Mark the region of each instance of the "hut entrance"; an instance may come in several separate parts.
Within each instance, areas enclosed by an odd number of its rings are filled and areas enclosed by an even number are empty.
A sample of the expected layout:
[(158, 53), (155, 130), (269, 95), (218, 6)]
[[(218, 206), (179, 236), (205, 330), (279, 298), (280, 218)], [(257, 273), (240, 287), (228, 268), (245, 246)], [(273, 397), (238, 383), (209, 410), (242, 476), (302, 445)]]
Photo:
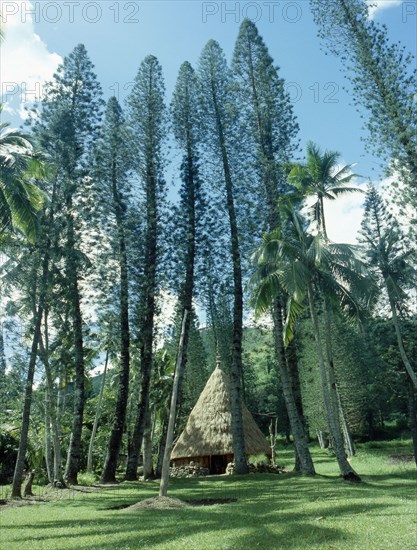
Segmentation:
[(210, 458), (210, 474), (223, 474), (226, 472), (226, 468), (229, 461), (227, 455), (212, 455)]

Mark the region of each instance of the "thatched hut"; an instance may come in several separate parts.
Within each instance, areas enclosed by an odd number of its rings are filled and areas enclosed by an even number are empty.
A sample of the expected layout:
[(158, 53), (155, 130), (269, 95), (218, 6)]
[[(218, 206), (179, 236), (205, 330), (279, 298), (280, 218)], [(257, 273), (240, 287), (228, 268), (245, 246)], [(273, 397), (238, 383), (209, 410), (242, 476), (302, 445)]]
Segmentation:
[[(209, 379), (190, 415), (185, 428), (176, 443), (172, 451), (171, 458), (174, 466), (188, 465), (192, 462), (208, 468), (212, 474), (224, 473), (228, 463), (233, 461), (233, 455), (230, 401), (230, 385), (227, 375), (220, 369), (218, 364)], [(246, 406), (243, 403), (243, 419), (246, 451), (248, 455), (264, 453), (269, 456), (271, 455), (271, 448)]]

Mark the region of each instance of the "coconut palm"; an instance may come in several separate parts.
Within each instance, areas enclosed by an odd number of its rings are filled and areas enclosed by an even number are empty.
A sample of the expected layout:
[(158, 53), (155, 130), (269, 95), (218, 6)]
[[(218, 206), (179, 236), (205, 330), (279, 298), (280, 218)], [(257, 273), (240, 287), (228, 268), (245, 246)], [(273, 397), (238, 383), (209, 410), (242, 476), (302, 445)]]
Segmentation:
[[(317, 229), (322, 232), (324, 238), (328, 239), (324, 207), (324, 198), (334, 200), (345, 194), (355, 192), (362, 192), (362, 190), (347, 185), (356, 174), (350, 173), (353, 164), (347, 165), (339, 169), (338, 165), (339, 153), (330, 151), (321, 152), (318, 146), (311, 142), (307, 143), (307, 161), (305, 165), (294, 165), (289, 174), (289, 180), (296, 188), (301, 197), (314, 196), (315, 201), (311, 207), (313, 219), (317, 225)], [(326, 342), (326, 355), (330, 385), (335, 406), (339, 411), (345, 435), (345, 446), (350, 456), (354, 454), (353, 445), (342, 404), (337, 385), (333, 357), (331, 332), (333, 313), (328, 301), (324, 296), (324, 309), (326, 328), (325, 332)]]
[(324, 199), (333, 200), (344, 194), (361, 191), (360, 189), (346, 185), (358, 174), (350, 173), (353, 164), (346, 165), (341, 168), (337, 165), (341, 154), (337, 152), (326, 150), (323, 154), (317, 145), (310, 141), (307, 144), (307, 160), (305, 164), (298, 164), (292, 167), (288, 177), (289, 182), (304, 196), (315, 196), (315, 201), (311, 208), (313, 220), (317, 224), (318, 230), (323, 232), (324, 237), (327, 238), (327, 233), (324, 209)]
[(317, 350), (322, 391), (329, 431), (334, 442), (336, 456), (342, 476), (347, 480), (361, 480), (347, 460), (344, 450), (342, 432), (335, 402), (335, 396), (325, 363), (316, 304), (325, 295), (335, 308), (335, 303), (350, 316), (357, 305), (353, 297), (353, 290), (365, 290), (366, 276), (362, 263), (358, 261), (352, 249), (347, 245), (330, 243), (320, 232), (314, 236), (306, 232), (304, 219), (290, 207), (287, 207), (287, 218), (282, 230), (278, 229), (264, 237), (263, 243), (254, 257), (257, 267), (251, 281), (254, 291), (254, 303), (256, 312), (262, 313), (267, 311), (283, 287), (289, 296), (287, 309), (288, 313), (285, 328), (285, 344), (289, 343), (293, 336), (295, 322), (304, 310), (304, 302), (308, 303)]
[[(32, 241), (37, 237), (38, 213), (44, 203), (45, 196), (32, 181), (35, 178), (43, 177), (43, 167), (42, 156), (34, 151), (33, 144), (30, 137), (17, 130), (7, 130), (9, 123), (3, 121), (0, 125), (0, 237), (3, 237), (12, 228), (20, 230)], [(3, 110), (4, 105), (0, 105), (0, 114)]]

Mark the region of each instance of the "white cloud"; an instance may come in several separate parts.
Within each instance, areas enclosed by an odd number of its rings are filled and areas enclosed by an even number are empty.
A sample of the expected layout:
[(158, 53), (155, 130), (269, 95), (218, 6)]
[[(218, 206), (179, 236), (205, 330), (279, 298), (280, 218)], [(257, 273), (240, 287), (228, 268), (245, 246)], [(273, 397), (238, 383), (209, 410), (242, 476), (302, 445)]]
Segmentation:
[[(23, 111), (22, 104), (32, 102), (41, 94), (44, 83), (52, 78), (53, 74), (62, 60), (59, 54), (50, 52), (47, 46), (35, 32), (32, 17), (30, 13), (32, 5), (28, 0), (17, 2), (3, 2), (0, 11), (5, 38), (1, 48), (1, 77), (2, 85), (1, 89), (2, 101), (7, 101), (9, 105), (9, 112), (11, 108), (20, 115)], [(11, 5), (15, 7), (15, 14), (10, 9)]]
[[(357, 243), (357, 238), (361, 223), (363, 214), (364, 193), (350, 193), (340, 197), (332, 201), (325, 200), (325, 211), (327, 230), (329, 238), (335, 242), (353, 244)], [(352, 186), (357, 187), (365, 191), (368, 184), (355, 182)]]
[[(334, 242), (353, 244), (357, 243), (358, 235), (360, 228), (363, 215), (363, 206), (368, 182), (363, 180), (356, 181), (352, 180), (352, 187), (357, 187), (363, 191), (363, 193), (354, 193), (345, 195), (331, 201), (325, 200), (324, 206), (328, 236)], [(405, 206), (401, 208), (394, 204), (390, 195), (392, 190), (392, 186), (395, 182), (401, 188), (403, 184), (399, 183), (399, 179), (398, 174), (394, 174), (380, 180), (376, 180), (372, 182), (383, 198), (389, 206), (390, 211), (402, 226), (406, 232), (409, 228), (411, 220), (416, 218), (416, 214), (411, 206)], [(313, 198), (308, 198), (308, 206), (314, 202)]]
[(369, 5), (369, 18), (373, 19), (377, 13), (381, 12), (380, 11), (399, 6), (402, 4), (402, 0), (367, 0), (367, 4)]
[[(347, 186), (360, 189), (361, 191), (349, 193), (340, 196), (334, 200), (324, 200), (324, 209), (327, 233), (330, 240), (339, 243), (356, 244), (363, 214), (363, 205), (367, 184), (362, 178), (358, 179), (355, 175)], [(310, 208), (316, 201), (315, 197), (311, 196), (306, 199), (303, 211), (309, 220), (311, 217), (311, 212)], [(341, 158), (341, 162), (334, 168), (336, 173), (346, 164)], [(312, 222), (309, 229), (313, 232), (317, 231), (315, 226)], [(352, 164), (352, 169), (356, 166)]]

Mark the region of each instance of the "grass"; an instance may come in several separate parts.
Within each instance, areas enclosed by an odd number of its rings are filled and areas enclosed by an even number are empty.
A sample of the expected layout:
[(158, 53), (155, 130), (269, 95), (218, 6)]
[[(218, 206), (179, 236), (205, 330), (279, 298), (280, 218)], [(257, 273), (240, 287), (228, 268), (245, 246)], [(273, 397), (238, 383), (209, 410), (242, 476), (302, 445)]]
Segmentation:
[[(234, 549), (325, 549), (408, 550), (417, 549), (417, 480), (416, 469), (412, 462), (389, 461), (388, 454), (411, 454), (411, 443), (398, 441), (394, 443), (362, 445), (352, 463), (365, 481), (361, 484), (349, 484), (338, 479), (334, 459), (325, 451), (313, 448), (318, 474), (315, 478), (304, 478), (290, 473), (278, 475), (258, 474), (247, 476), (214, 476), (192, 480), (182, 479), (171, 480), (169, 495), (182, 499), (237, 498), (238, 502), (229, 504), (164, 510), (126, 510), (117, 508), (157, 494), (158, 482), (125, 482), (116, 487), (91, 488), (51, 493), (49, 502), (17, 507), (1, 506), (0, 548), (26, 550), (88, 548), (92, 550), (118, 550), (144, 548), (175, 550)], [(291, 450), (279, 450), (278, 459), (290, 467)], [(60, 500), (53, 500), (53, 494), (60, 496)]]

